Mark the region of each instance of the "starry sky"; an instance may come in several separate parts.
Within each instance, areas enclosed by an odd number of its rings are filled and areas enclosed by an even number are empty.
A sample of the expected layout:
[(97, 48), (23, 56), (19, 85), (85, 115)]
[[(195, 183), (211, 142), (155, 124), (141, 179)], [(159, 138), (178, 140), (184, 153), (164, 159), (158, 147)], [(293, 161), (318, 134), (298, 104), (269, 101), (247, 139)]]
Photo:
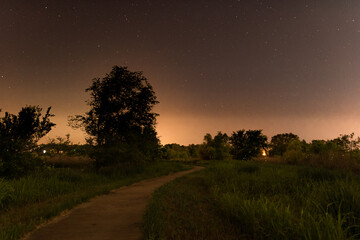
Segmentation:
[(269, 138), (276, 133), (293, 132), (305, 140), (334, 138), (341, 134), (355, 132), (360, 133), (360, 0), (340, 0), (297, 1), (273, 0), (210, 0), (184, 1), (146, 0), (141, 1), (111, 0), (76, 0), (68, 1), (0, 0), (0, 109), (16, 114), (24, 105), (39, 105), (45, 109), (50, 105), (55, 116), (53, 120), (57, 125), (47, 137), (64, 136), (70, 132), (72, 142), (84, 143), (84, 134), (79, 130), (73, 130), (67, 126), (68, 115), (81, 114), (89, 109), (85, 102), (90, 96), (84, 91), (95, 77), (104, 77), (114, 65), (128, 66), (130, 71), (142, 71), (153, 87), (160, 102), (154, 109), (160, 115), (157, 120), (157, 131), (163, 144), (176, 142), (182, 144), (201, 143), (205, 133), (228, 132), (243, 129), (262, 129)]

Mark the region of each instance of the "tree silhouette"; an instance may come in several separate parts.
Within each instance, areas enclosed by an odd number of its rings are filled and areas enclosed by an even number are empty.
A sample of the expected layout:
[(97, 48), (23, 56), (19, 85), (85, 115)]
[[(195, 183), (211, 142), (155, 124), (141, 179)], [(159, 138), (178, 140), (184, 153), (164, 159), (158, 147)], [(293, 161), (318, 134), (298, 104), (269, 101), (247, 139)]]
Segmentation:
[(248, 160), (258, 155), (263, 148), (264, 150), (267, 146), (267, 138), (266, 136), (262, 134), (262, 130), (251, 130), (245, 131), (245, 129), (234, 132), (230, 138), (230, 142), (232, 146), (231, 152), (234, 158), (240, 160)]
[[(70, 122), (73, 127), (83, 127), (89, 136), (89, 142), (93, 142), (97, 149), (104, 149), (95, 158), (99, 165), (106, 165), (107, 159), (111, 156), (105, 156), (103, 151), (119, 151), (114, 155), (122, 155), (122, 153), (132, 151), (131, 154), (135, 151), (140, 151), (141, 155), (136, 157), (146, 157), (154, 153), (155, 149), (158, 148), (158, 140), (156, 135), (155, 126), (156, 118), (158, 114), (152, 112), (154, 105), (158, 103), (152, 87), (141, 72), (131, 72), (125, 67), (114, 66), (111, 72), (101, 79), (97, 78), (93, 79), (91, 86), (85, 90), (90, 93), (90, 100), (87, 102), (91, 109), (83, 115), (78, 115), (70, 119)], [(135, 156), (125, 156), (130, 158)]]
[(204, 142), (199, 148), (199, 154), (202, 159), (207, 160), (215, 159), (218, 160), (223, 160), (229, 158), (230, 158), (230, 151), (229, 138), (226, 133), (222, 134), (220, 130), (214, 138), (208, 132), (204, 137)]
[(5, 112), (5, 116), (0, 119), (0, 150), (1, 170), (3, 175), (20, 175), (25, 173), (33, 167), (34, 157), (31, 153), (36, 147), (38, 140), (47, 134), (55, 124), (50, 121), (50, 117), (55, 116), (50, 113), (51, 107), (48, 108), (44, 116), (41, 116), (42, 109), (38, 106), (26, 106), (16, 115)]
[(287, 148), (291, 141), (296, 140), (296, 139), (299, 140), (299, 137), (296, 135), (292, 133), (285, 133), (281, 134), (278, 134), (274, 136), (271, 138), (270, 147), (271, 148), (270, 152), (269, 152), (271, 156), (277, 155), (282, 156), (285, 152)]

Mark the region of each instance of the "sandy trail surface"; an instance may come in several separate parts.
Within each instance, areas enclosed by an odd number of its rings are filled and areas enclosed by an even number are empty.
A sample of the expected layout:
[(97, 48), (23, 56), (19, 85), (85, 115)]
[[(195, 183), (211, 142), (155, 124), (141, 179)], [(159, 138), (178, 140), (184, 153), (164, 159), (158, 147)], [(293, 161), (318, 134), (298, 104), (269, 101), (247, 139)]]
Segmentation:
[(23, 239), (30, 240), (99, 240), (141, 239), (142, 235), (141, 224), (143, 215), (147, 205), (155, 189), (168, 182), (186, 174), (203, 169), (202, 167), (195, 167), (193, 169), (155, 178), (149, 179), (124, 187), (114, 190), (109, 194), (96, 197), (85, 203), (81, 204), (70, 211), (54, 219), (36, 230)]

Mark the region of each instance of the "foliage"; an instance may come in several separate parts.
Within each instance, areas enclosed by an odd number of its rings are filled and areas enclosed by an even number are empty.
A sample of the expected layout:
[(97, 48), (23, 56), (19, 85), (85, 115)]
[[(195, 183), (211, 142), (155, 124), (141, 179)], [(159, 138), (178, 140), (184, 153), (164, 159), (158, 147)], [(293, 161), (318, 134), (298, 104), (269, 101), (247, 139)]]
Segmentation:
[(201, 173), (196, 173), (196, 175), (190, 174), (168, 183), (156, 190), (143, 218), (144, 239), (148, 240), (171, 239), (202, 240), (200, 239), (213, 240), (226, 240), (249, 239), (247, 238), (242, 238), (241, 229), (240, 227), (216, 208), (212, 198), (208, 191)]
[(86, 167), (87, 163), (90, 165), (93, 161), (89, 158), (94, 152), (94, 147), (88, 144), (80, 145), (82, 144), (73, 144), (70, 140), (70, 134), (66, 134), (64, 138), (59, 136), (51, 139), (49, 137), (48, 143), (39, 145), (36, 150), (37, 154), (42, 156), (45, 161), (45, 163), (55, 167), (78, 167), (82, 168)]
[(287, 147), (286, 150), (283, 155), (283, 159), (288, 163), (301, 163), (306, 161), (307, 153), (307, 146), (306, 142), (300, 140), (296, 138), (293, 139), (293, 140), (289, 142)]
[(190, 155), (186, 146), (184, 146), (177, 144), (165, 144), (167, 145), (163, 146), (163, 159), (169, 160), (180, 161), (187, 161), (190, 159)]
[(84, 170), (46, 168), (29, 174), (20, 178), (14, 179), (0, 180), (0, 239), (7, 239), (11, 240), (22, 239), (24, 234), (31, 231), (41, 224), (58, 215), (64, 210), (72, 208), (78, 204), (87, 200), (95, 196), (107, 193), (112, 189), (131, 184), (147, 178), (156, 177), (179, 171), (188, 169), (188, 167), (178, 163), (160, 162), (155, 162), (146, 165), (141, 169), (131, 166), (125, 166), (120, 169), (114, 168), (101, 174), (97, 174), (93, 171), (82, 171)]
[[(360, 211), (360, 206), (358, 201), (360, 188), (359, 177), (350, 173), (333, 171), (317, 168), (312, 168), (300, 166), (296, 167), (284, 165), (274, 165), (249, 163), (243, 164), (222, 164), (209, 170), (208, 183), (214, 196), (217, 200), (218, 206), (230, 217), (237, 221), (239, 225), (245, 224), (244, 230), (256, 239), (270, 237), (274, 239), (350, 239), (360, 233), (359, 223)], [(251, 173), (240, 171), (248, 165), (261, 167), (258, 171)]]
[[(360, 179), (358, 175), (348, 172), (301, 166), (252, 162), (226, 161), (213, 162), (204, 171), (198, 172), (162, 187), (156, 192), (145, 215), (145, 239), (305, 239), (333, 240), (344, 239), (359, 239), (360, 229)], [(218, 212), (220, 221), (215, 224), (206, 220), (206, 216), (210, 219), (214, 212)], [(204, 204), (202, 199), (207, 199), (210, 203)], [(222, 234), (223, 228), (229, 228), (226, 232)], [(293, 143), (298, 147), (302, 142)], [(230, 226), (237, 230), (232, 232)], [(291, 146), (293, 150), (295, 146)]]
[(199, 147), (200, 145), (191, 144), (187, 146), (181, 145), (174, 143), (170, 144), (168, 144), (164, 145), (161, 149), (161, 158), (165, 160), (176, 161), (194, 161), (199, 159), (199, 153), (198, 155)]
[[(158, 103), (152, 87), (141, 72), (131, 72), (125, 67), (114, 66), (111, 72), (101, 79), (95, 77), (90, 87), (85, 91), (90, 92), (91, 99), (87, 102), (91, 109), (83, 115), (78, 115), (70, 119), (70, 124), (74, 127), (83, 127), (89, 136), (88, 141), (96, 145), (96, 150), (93, 156), (97, 162), (97, 167), (105, 166), (112, 163), (112, 160), (108, 161), (101, 154), (110, 154), (115, 162), (128, 161), (133, 161), (131, 154), (124, 154), (125, 152), (136, 151), (134, 158), (143, 157), (148, 160), (153, 159), (159, 154), (159, 141), (156, 135), (155, 127), (155, 122), (157, 114), (152, 112), (154, 105)], [(104, 151), (115, 150), (111, 153), (105, 153)]]
[(208, 160), (214, 160), (212, 159), (222, 160), (230, 158), (230, 151), (229, 138), (225, 132), (224, 134), (219, 131), (216, 136), (212, 138), (211, 134), (207, 133), (204, 137), (204, 142), (199, 148), (199, 154), (201, 159)]
[(360, 171), (360, 159), (359, 138), (355, 139), (353, 134), (349, 135), (345, 134), (337, 138), (330, 140), (314, 140), (310, 143), (296, 139), (292, 140), (288, 145), (286, 150), (282, 157), (282, 160), (287, 163), (300, 164), (306, 164), (316, 166), (323, 166), (329, 168), (338, 168), (350, 170), (355, 171)]
[(350, 133), (352, 134), (343, 134), (336, 138), (330, 141), (331, 142), (337, 145), (341, 150), (345, 152), (349, 152), (355, 150), (355, 149), (359, 149), (360, 145), (360, 137), (356, 138), (354, 138), (354, 133)]
[(216, 152), (215, 148), (204, 143), (199, 147), (199, 155), (202, 160), (213, 160), (217, 158), (215, 156)]
[(14, 198), (14, 190), (12, 186), (9, 183), (2, 179), (0, 179), (0, 209), (5, 209), (11, 202)]
[(233, 155), (234, 159), (243, 160), (248, 160), (259, 155), (262, 149), (266, 149), (267, 145), (267, 138), (266, 136), (262, 134), (262, 130), (251, 130), (245, 131), (245, 129), (234, 132), (230, 138), (230, 142), (232, 147), (231, 150), (231, 154)]
[(40, 152), (45, 150), (47, 154), (55, 154), (70, 153), (72, 148), (73, 143), (70, 140), (70, 134), (66, 134), (65, 137), (65, 138), (59, 136), (55, 138), (50, 138), (48, 139), (48, 143), (44, 144), (41, 145), (39, 149), (38, 147), (39, 154)]
[(270, 156), (278, 155), (283, 156), (289, 144), (292, 140), (298, 139), (300, 138), (296, 135), (292, 133), (284, 133), (282, 134), (278, 134), (272, 137), (271, 140), (270, 145), (269, 143), (270, 150), (269, 152)]
[(41, 113), (42, 109), (38, 106), (27, 106), (22, 108), (20, 112), (16, 115), (5, 112), (5, 116), (0, 119), (0, 149), (1, 171), (1, 175), (12, 176), (18, 176), (24, 174), (33, 169), (41, 162), (36, 158), (32, 152), (35, 150), (37, 141), (47, 134), (55, 124), (50, 121), (50, 117), (55, 116), (49, 113), (51, 108), (50, 106), (43, 117)]
[(190, 158), (194, 159), (198, 159), (199, 157), (199, 146), (201, 145), (197, 144), (191, 144), (187, 147)]

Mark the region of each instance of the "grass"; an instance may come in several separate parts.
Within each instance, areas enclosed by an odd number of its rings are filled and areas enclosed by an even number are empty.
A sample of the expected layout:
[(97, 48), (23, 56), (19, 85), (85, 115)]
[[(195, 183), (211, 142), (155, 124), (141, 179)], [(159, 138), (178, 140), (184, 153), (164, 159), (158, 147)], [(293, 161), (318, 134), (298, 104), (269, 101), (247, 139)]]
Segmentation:
[(20, 239), (23, 235), (32, 230), (38, 225), (61, 213), (61, 212), (89, 199), (97, 195), (106, 194), (112, 189), (139, 181), (143, 179), (160, 176), (189, 168), (179, 163), (170, 163), (158, 162), (156, 163), (147, 165), (140, 169), (130, 169), (130, 168), (119, 170), (109, 169), (99, 175), (93, 172), (76, 169), (60, 169), (52, 168), (18, 179), (8, 180), (0, 179), (0, 239)]
[(331, 169), (343, 169), (341, 170), (351, 171), (355, 173), (360, 174), (360, 162), (358, 152), (354, 153), (349, 152), (345, 153), (330, 151), (323, 153), (319, 154), (309, 153), (305, 153), (298, 151), (290, 151), (282, 157), (281, 156), (265, 157), (258, 157), (254, 159), (255, 161), (276, 163), (291, 164), (304, 165), (316, 167), (321, 167)]
[(144, 227), (145, 239), (331, 239), (360, 239), (360, 176), (351, 172), (302, 166), (252, 162), (230, 161), (228, 162), (218, 162), (210, 165), (203, 171), (177, 180), (161, 188), (156, 192), (144, 218)]
[(189, 240), (206, 239), (210, 240), (213, 239), (226, 240), (239, 239), (238, 236), (242, 233), (238, 230), (237, 226), (227, 219), (221, 212), (217, 210), (215, 205), (209, 196), (204, 179), (203, 170), (200, 173), (187, 175), (181, 178), (175, 180), (167, 184), (155, 191), (152, 201), (149, 203), (147, 211), (144, 217), (144, 233), (145, 239), (177, 239), (181, 240), (185, 239)]
[(82, 168), (90, 166), (93, 164), (93, 160), (86, 156), (69, 156), (65, 154), (60, 155), (60, 154), (57, 155), (44, 157), (44, 160), (47, 165), (50, 165), (56, 167), (68, 168), (66, 167), (73, 168)]

